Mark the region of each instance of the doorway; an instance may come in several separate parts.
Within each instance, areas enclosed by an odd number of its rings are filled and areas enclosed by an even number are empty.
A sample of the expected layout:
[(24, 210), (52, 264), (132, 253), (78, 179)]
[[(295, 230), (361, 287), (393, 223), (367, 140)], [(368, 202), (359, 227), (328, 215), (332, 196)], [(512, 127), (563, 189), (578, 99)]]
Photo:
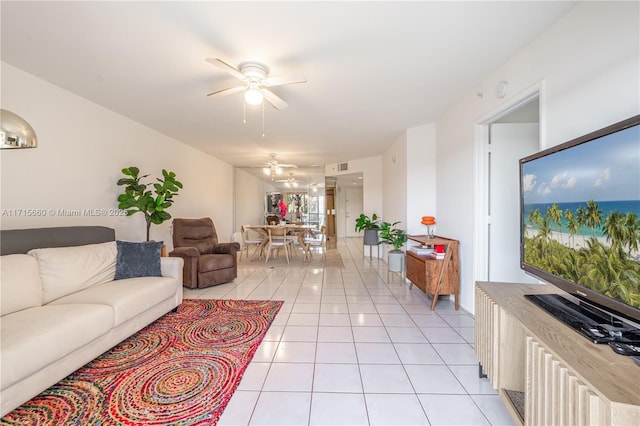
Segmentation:
[[(326, 205), (326, 232), (327, 243), (330, 248), (335, 248), (337, 241), (336, 237), (335, 202), (335, 186), (330, 187), (327, 186), (325, 189)], [(326, 182), (329, 182), (328, 178)], [(332, 183), (335, 185), (335, 181)]]
[(357, 237), (362, 236), (355, 229), (355, 220), (363, 211), (363, 187), (357, 187), (355, 188), (345, 187), (345, 237)]
[(520, 268), (519, 164), (518, 160), (539, 150), (541, 146), (539, 87), (526, 96), (490, 116), (479, 125), (480, 136), (477, 154), (478, 176), (476, 223), (474, 275), (477, 280), (532, 283), (537, 281), (524, 273)]
[(490, 134), (488, 151), (489, 171), (488, 206), (487, 279), (492, 281), (509, 282), (536, 282), (532, 278), (524, 273), (520, 268), (520, 222), (519, 211), (519, 159), (538, 151), (539, 143), (539, 123), (507, 123), (495, 122), (490, 125)]

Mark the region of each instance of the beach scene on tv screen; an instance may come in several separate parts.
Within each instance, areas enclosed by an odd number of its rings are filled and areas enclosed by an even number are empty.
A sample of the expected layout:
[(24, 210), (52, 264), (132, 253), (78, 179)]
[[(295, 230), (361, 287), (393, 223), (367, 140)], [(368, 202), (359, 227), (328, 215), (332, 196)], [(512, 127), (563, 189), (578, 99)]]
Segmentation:
[(581, 285), (640, 309), (640, 126), (635, 126), (526, 162), (522, 164), (522, 174), (524, 262), (537, 268)]

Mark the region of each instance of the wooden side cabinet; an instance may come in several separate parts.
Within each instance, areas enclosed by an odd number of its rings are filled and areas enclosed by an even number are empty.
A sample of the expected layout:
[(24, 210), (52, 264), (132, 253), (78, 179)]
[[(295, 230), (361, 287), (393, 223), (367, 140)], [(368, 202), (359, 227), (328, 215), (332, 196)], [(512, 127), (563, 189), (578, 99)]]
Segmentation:
[(431, 238), (421, 235), (416, 236), (408, 236), (408, 239), (419, 243), (423, 245), (445, 245), (445, 255), (444, 259), (436, 259), (430, 256), (424, 256), (416, 254), (409, 249), (406, 254), (406, 278), (428, 295), (433, 295), (431, 310), (435, 309), (435, 306), (439, 295), (454, 295), (455, 305), (455, 309), (459, 310), (459, 293), (460, 283), (459, 272), (458, 241), (451, 239), (440, 237), (435, 237)]
[(524, 294), (561, 293), (557, 288), (547, 285), (477, 282), (475, 289), (475, 351), (483, 370), (507, 407), (516, 423), (522, 425), (580, 425), (617, 426), (640, 425), (640, 368), (630, 358), (616, 354), (606, 345), (594, 344), (525, 299)]

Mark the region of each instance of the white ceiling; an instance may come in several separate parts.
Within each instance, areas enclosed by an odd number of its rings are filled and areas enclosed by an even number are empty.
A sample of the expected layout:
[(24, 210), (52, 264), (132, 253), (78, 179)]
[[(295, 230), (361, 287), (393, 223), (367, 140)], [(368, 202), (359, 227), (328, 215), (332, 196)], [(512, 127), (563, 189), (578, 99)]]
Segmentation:
[[(1, 1), (1, 60), (237, 166), (258, 166), (269, 159), (268, 152), (277, 153), (280, 162), (304, 165), (321, 165), (382, 154), (403, 129), (435, 121), (448, 108), (479, 85), (495, 69), (531, 41), (572, 6), (574, 2), (536, 1), (460, 2), (152, 2), (15, 2)], [(243, 124), (242, 94), (213, 99), (205, 94), (236, 84), (233, 78), (204, 60), (217, 57), (235, 66), (244, 61), (258, 61), (270, 66), (271, 75), (304, 74), (309, 82), (272, 89), (290, 105), (285, 111), (264, 107), (266, 137), (262, 137), (261, 108), (246, 107), (247, 124)]]

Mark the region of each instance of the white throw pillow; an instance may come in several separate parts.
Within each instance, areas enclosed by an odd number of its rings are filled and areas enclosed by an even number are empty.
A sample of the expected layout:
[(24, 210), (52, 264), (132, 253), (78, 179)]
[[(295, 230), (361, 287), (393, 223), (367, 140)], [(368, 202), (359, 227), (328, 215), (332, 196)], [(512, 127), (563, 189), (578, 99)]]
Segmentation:
[(32, 307), (36, 307), (41, 305), (42, 295), (41, 283), (37, 261), (32, 257), (25, 254), (15, 254), (11, 255), (0, 256), (0, 315), (4, 315)]
[(114, 280), (117, 254), (116, 241), (104, 243), (70, 247), (35, 249), (27, 252), (38, 260), (43, 291), (41, 303), (46, 304), (56, 299), (92, 286), (105, 283)]

